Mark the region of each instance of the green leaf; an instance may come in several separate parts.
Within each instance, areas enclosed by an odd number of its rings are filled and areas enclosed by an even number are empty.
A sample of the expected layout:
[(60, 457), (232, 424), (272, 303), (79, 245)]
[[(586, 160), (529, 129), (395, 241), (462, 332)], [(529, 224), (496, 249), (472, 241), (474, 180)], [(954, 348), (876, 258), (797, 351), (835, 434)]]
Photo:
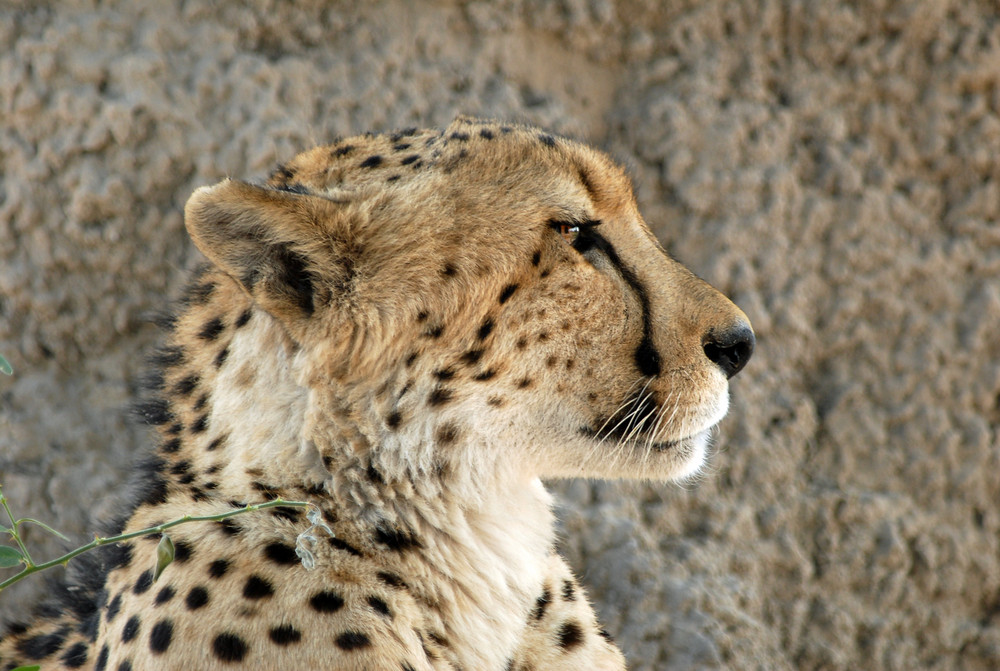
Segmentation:
[(41, 522), (37, 520), (30, 518), (22, 518), (17, 522), (28, 522), (36, 525), (41, 527), (56, 536), (65, 541), (69, 542), (71, 540), (56, 530)]
[(3, 373), (7, 375), (13, 375), (13, 370), (9, 362), (0, 354), (0, 373)]
[(173, 542), (167, 534), (163, 533), (156, 549), (156, 564), (153, 576), (154, 583), (166, 567), (173, 562), (175, 555), (175, 550)]
[(10, 671), (40, 671), (40, 665), (34, 665), (32, 666), (20, 666), (13, 669)]
[(11, 568), (25, 563), (24, 557), (18, 549), (7, 546), (0, 546), (0, 568)]

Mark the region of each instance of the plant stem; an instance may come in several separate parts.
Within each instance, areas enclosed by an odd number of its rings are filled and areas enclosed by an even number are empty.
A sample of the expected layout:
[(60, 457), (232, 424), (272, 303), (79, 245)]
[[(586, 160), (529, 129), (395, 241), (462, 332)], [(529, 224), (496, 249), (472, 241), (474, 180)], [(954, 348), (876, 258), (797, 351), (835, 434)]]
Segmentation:
[[(268, 502), (248, 505), (242, 508), (215, 515), (195, 516), (186, 515), (178, 519), (153, 527), (111, 537), (97, 537), (89, 543), (53, 560), (37, 565), (30, 563), (18, 573), (10, 578), (0, 583), (0, 593), (5, 588), (29, 575), (55, 566), (60, 564), (64, 565), (76, 556), (94, 548), (101, 546), (124, 541), (141, 536), (162, 532), (172, 527), (189, 522), (210, 521), (220, 521), (237, 515), (280, 506), (295, 507), (306, 507), (313, 505), (307, 502), (283, 500), (279, 498)], [(27, 560), (27, 554), (22, 545), (22, 549)], [(6, 509), (6, 500), (2, 502)], [(21, 545), (19, 538), (17, 543)]]
[[(19, 526), (20, 520), (16, 520), (11, 512), (6, 498), (2, 492), (2, 488), (0, 488), (0, 504), (4, 509), (12, 525), (10, 534), (19, 547), (26, 564), (26, 569), (34, 566), (34, 563), (20, 537), (19, 532)], [(0, 590), (4, 586), (0, 583)]]

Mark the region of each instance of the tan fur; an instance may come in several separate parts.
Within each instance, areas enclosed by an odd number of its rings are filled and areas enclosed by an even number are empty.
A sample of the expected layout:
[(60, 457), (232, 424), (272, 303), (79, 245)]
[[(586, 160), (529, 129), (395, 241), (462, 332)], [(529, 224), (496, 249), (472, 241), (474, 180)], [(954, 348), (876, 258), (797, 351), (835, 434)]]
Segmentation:
[[(708, 432), (727, 410), (727, 376), (742, 367), (754, 344), (745, 315), (664, 253), (639, 216), (627, 176), (602, 153), (535, 129), (460, 119), (444, 131), (416, 131), (354, 138), (306, 152), (276, 171), (266, 187), (228, 180), (195, 193), (186, 206), (186, 226), (210, 263), (169, 338), (184, 356), (165, 367), (163, 388), (171, 419), (162, 421), (159, 476), (168, 483), (164, 499), (139, 505), (126, 524), (126, 531), (185, 515), (213, 514), (276, 496), (313, 501), (335, 536), (317, 529), (316, 568), (308, 570), (288, 553), (309, 523), (299, 514), (252, 513), (221, 524), (184, 524), (170, 534), (186, 551), (151, 587), (141, 575), (152, 565), (155, 539), (135, 541), (130, 560), (109, 573), (95, 642), (87, 644), (87, 669), (102, 655), (108, 669), (222, 669), (241, 665), (257, 669), (622, 669), (625, 659), (597, 624), (592, 610), (564, 561), (555, 552), (550, 499), (538, 478), (575, 477), (674, 479), (690, 476), (704, 463)], [(59, 624), (59, 619), (13, 636), (0, 645), (0, 660), (14, 659), (27, 638)], [(731, 369), (708, 357), (716, 345), (743, 356)], [(60, 653), (84, 637), (68, 635), (44, 668), (60, 668)], [(581, 223), (582, 232), (561, 231), (558, 222)], [(579, 241), (595, 231), (601, 239), (589, 248)]]

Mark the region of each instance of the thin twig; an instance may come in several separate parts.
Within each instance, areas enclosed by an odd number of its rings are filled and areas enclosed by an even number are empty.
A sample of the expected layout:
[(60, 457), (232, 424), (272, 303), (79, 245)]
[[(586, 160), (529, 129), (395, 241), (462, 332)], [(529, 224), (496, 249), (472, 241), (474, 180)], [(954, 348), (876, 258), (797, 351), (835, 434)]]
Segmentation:
[[(162, 532), (172, 527), (189, 522), (212, 521), (220, 521), (237, 515), (280, 506), (297, 507), (307, 507), (314, 504), (301, 501), (287, 501), (279, 498), (268, 502), (248, 505), (242, 508), (215, 515), (195, 516), (186, 515), (178, 519), (153, 527), (111, 537), (95, 537), (93, 541), (53, 560), (38, 565), (28, 562), (23, 570), (10, 578), (0, 583), (0, 591), (14, 583), (32, 574), (61, 564), (65, 565), (70, 560), (82, 553), (97, 547), (128, 540), (138, 537)], [(14, 534), (15, 539), (28, 561), (27, 553), (19, 538)], [(6, 510), (6, 500), (0, 497), (4, 507)], [(13, 518), (7, 510), (8, 514), (13, 522)]]

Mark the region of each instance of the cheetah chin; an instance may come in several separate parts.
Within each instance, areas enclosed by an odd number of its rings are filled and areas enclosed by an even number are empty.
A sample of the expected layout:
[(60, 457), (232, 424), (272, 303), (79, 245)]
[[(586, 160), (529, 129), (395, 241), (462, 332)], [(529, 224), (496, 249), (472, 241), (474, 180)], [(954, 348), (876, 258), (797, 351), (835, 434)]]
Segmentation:
[(163, 324), (167, 331), (138, 414), (155, 429), (155, 450), (138, 468), (127, 506), (107, 534), (134, 532), (185, 516), (217, 516), (277, 499), (308, 502), (310, 513), (288, 505), (170, 528), (176, 559), (154, 580), (156, 537), (136, 538), (72, 560), (67, 579), (33, 622), (12, 625), (0, 643), (0, 668), (39, 663), (46, 669), (382, 669), (398, 671), (623, 670), (625, 657), (598, 622), (581, 585), (557, 552), (552, 502), (541, 479), (574, 477), (676, 480), (692, 476), (705, 462), (711, 435), (728, 408), (729, 380), (747, 364), (756, 343), (748, 319), (736, 306), (665, 253), (644, 222), (624, 171), (601, 152), (531, 127), (461, 118), (443, 130), (407, 130), (354, 137), (312, 149), (283, 164), (263, 184), (228, 179), (193, 193), (185, 208), (186, 229), (207, 260)]

